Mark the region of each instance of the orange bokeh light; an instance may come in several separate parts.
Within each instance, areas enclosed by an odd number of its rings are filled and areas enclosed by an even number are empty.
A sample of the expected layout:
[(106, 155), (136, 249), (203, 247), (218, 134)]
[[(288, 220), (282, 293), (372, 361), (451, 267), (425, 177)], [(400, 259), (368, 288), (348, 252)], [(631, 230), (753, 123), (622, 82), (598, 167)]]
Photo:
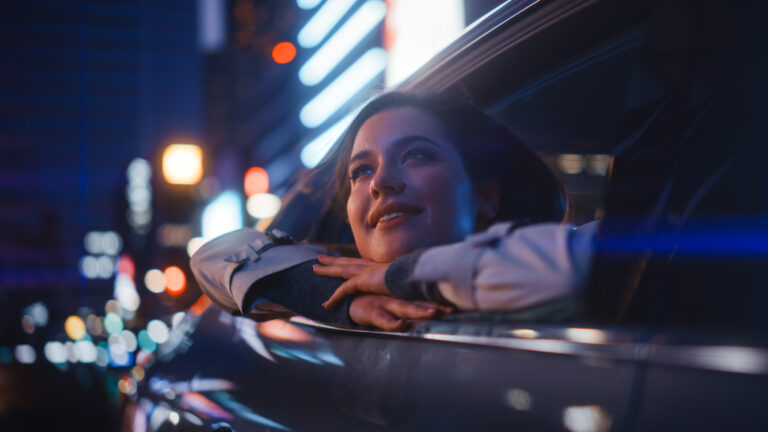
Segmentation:
[(281, 42), (274, 46), (272, 52), (272, 56), (275, 62), (281, 64), (285, 64), (291, 62), (295, 58), (296, 54), (296, 48), (292, 43), (288, 42)]
[(186, 286), (186, 277), (183, 271), (179, 267), (175, 266), (170, 266), (163, 271), (165, 279), (166, 291), (171, 294), (176, 295), (181, 294), (184, 290)]
[(256, 194), (267, 193), (269, 190), (269, 178), (265, 169), (260, 167), (251, 167), (246, 173), (244, 179), (244, 188), (246, 196), (250, 196)]

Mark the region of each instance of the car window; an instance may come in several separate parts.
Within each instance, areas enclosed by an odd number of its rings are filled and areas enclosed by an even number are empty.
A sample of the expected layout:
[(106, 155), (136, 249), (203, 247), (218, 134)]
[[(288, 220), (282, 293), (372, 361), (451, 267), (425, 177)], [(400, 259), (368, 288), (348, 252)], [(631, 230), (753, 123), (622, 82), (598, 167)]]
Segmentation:
[[(633, 32), (611, 38), (542, 72), (524, 85), (504, 89), (505, 70), (494, 63), (499, 80), (489, 82), (499, 96), (486, 102), (486, 108), (540, 153), (565, 184), (570, 203), (573, 223), (605, 218), (598, 240), (590, 294), (587, 300), (588, 316), (599, 322), (631, 322), (681, 328), (738, 329), (754, 332), (767, 326), (763, 311), (768, 299), (765, 290), (766, 251), (758, 239), (764, 239), (766, 204), (763, 175), (754, 160), (756, 138), (738, 117), (755, 111), (749, 100), (738, 93), (738, 79), (747, 74), (739, 69), (750, 64), (748, 58), (735, 56), (728, 59), (712, 54), (702, 63), (700, 45), (708, 42), (695, 39), (671, 38), (667, 27), (651, 22)], [(740, 46), (739, 34), (730, 39), (731, 46)], [(491, 93), (474, 82), (473, 91)], [(681, 44), (673, 51), (663, 44)], [(748, 189), (758, 192), (751, 198)]]

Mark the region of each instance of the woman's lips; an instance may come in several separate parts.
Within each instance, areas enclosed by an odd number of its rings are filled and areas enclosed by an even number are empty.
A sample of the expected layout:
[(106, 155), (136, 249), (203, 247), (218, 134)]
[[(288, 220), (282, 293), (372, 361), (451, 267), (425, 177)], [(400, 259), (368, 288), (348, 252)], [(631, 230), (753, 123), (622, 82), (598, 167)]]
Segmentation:
[(396, 225), (403, 222), (413, 215), (421, 213), (423, 209), (413, 205), (401, 202), (387, 202), (389, 203), (384, 203), (372, 211), (368, 219), (369, 226), (375, 229), (379, 227), (379, 225), (388, 227)]
[(375, 229), (380, 230), (385, 230), (394, 228), (404, 223), (414, 215), (413, 213), (394, 212), (383, 217), (379, 219), (377, 225), (376, 223)]

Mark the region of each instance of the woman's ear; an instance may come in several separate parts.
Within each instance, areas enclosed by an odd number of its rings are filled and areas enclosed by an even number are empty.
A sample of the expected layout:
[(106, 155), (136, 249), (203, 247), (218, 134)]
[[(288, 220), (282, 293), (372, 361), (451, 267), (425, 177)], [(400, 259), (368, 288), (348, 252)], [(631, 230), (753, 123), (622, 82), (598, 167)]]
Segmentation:
[(499, 213), (501, 196), (499, 182), (494, 178), (490, 178), (484, 181), (477, 194), (478, 202), (478, 212), (477, 225), (478, 229), (484, 229), (491, 225), (491, 224)]

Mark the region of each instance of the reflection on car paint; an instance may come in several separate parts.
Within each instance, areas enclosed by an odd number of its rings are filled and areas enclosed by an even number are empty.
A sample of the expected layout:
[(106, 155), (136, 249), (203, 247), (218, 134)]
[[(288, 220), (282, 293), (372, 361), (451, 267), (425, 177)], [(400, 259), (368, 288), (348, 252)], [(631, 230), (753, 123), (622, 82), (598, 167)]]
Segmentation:
[(263, 322), (256, 322), (248, 318), (232, 317), (224, 312), (220, 312), (219, 322), (234, 326), (239, 337), (258, 354), (273, 363), (277, 363), (272, 353), (285, 359), (302, 360), (314, 364), (329, 364), (337, 366), (344, 366), (344, 362), (330, 350), (329, 344), (324, 340), (313, 335), (310, 331), (301, 328), (287, 321), (277, 319)]
[[(276, 361), (267, 349), (258, 335), (257, 328), (258, 323), (246, 318), (235, 318), (234, 321), (239, 335), (242, 340), (258, 354), (264, 358), (276, 364)], [(222, 311), (220, 314), (219, 322), (225, 321), (223, 322), (233, 323), (233, 318)], [(222, 315), (225, 315), (230, 319), (226, 320), (222, 320)]]
[(212, 396), (220, 403), (233, 411), (240, 417), (255, 423), (274, 428), (286, 431), (292, 430), (285, 426), (267, 418), (259, 415), (248, 407), (236, 401), (227, 392), (215, 392)]
[(571, 432), (607, 432), (610, 428), (612, 421), (611, 416), (599, 405), (581, 405), (566, 407), (563, 413), (563, 424), (566, 429)]
[(514, 409), (520, 411), (528, 411), (532, 408), (533, 400), (529, 392), (523, 389), (517, 388), (513, 388), (508, 391), (506, 396), (507, 404)]
[(200, 393), (190, 391), (182, 393), (180, 405), (183, 408), (190, 409), (206, 416), (219, 419), (232, 420), (233, 416), (223, 410), (220, 406)]

